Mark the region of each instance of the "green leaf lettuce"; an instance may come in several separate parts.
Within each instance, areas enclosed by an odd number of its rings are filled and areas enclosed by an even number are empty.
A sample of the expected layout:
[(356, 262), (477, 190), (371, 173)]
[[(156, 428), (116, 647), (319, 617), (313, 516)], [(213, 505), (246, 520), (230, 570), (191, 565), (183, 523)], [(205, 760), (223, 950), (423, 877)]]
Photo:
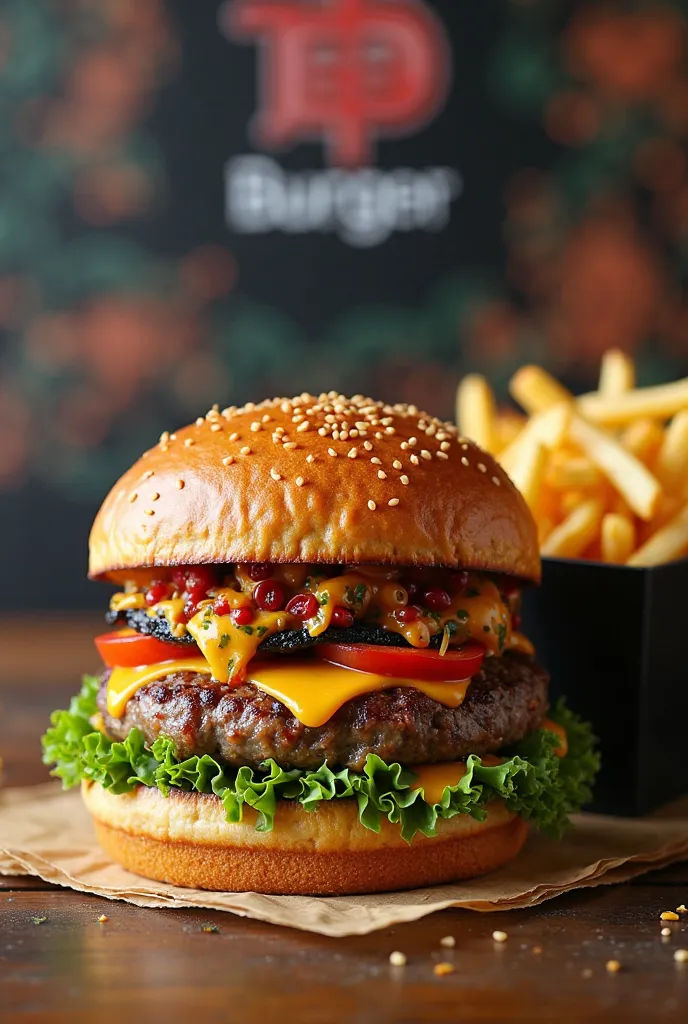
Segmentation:
[(140, 785), (158, 788), (166, 797), (173, 788), (216, 795), (222, 801), (228, 822), (240, 822), (245, 804), (257, 812), (257, 830), (271, 831), (281, 800), (296, 800), (310, 813), (324, 800), (356, 799), (361, 824), (379, 833), (383, 817), (400, 826), (402, 837), (409, 842), (418, 831), (429, 837), (436, 833), (438, 819), (464, 813), (483, 821), (489, 801), (500, 797), (510, 810), (531, 821), (550, 835), (559, 837), (569, 825), (569, 816), (588, 802), (599, 759), (591, 729), (560, 702), (551, 717), (566, 729), (569, 751), (564, 759), (554, 754), (560, 739), (543, 727), (503, 755), (507, 760), (496, 766), (483, 765), (478, 755), (468, 756), (465, 774), (456, 785), (446, 787), (438, 804), (425, 802), (422, 789), (412, 788), (417, 778), (413, 770), (369, 754), (362, 772), (345, 769), (334, 771), (325, 764), (316, 770), (283, 770), (272, 758), (262, 763), (258, 772), (249, 767), (227, 768), (207, 754), (178, 761), (173, 741), (161, 736), (148, 748), (141, 733), (134, 728), (123, 742), (113, 741), (92, 726), (91, 719), (97, 710), (98, 678), (86, 676), (80, 693), (72, 699), (68, 710), (55, 711), (43, 740), (43, 759), (68, 789), (82, 780), (94, 781), (115, 794), (125, 793)]

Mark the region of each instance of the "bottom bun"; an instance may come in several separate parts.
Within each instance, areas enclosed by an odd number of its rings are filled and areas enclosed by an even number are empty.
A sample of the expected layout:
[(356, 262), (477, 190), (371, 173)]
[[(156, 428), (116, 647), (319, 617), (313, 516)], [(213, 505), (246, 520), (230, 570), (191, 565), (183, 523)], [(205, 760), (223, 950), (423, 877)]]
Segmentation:
[(245, 807), (242, 823), (227, 823), (222, 803), (216, 796), (173, 790), (167, 798), (156, 789), (140, 786), (128, 794), (114, 795), (96, 783), (82, 783), (82, 796), (94, 820), (98, 840), (105, 851), (124, 867), (144, 877), (186, 887), (220, 891), (253, 891), (266, 894), (313, 895), (339, 895), (400, 890), (466, 879), (485, 874), (513, 859), (522, 848), (528, 832), (526, 822), (506, 810), (501, 800), (490, 803), (486, 820), (480, 823), (465, 815), (438, 821), (437, 835), (431, 839), (418, 833), (410, 845), (401, 838), (399, 827), (384, 820), (379, 835), (360, 825), (356, 800), (344, 799), (322, 803), (311, 813), (289, 800), (280, 803), (272, 832), (256, 832), (256, 813)]

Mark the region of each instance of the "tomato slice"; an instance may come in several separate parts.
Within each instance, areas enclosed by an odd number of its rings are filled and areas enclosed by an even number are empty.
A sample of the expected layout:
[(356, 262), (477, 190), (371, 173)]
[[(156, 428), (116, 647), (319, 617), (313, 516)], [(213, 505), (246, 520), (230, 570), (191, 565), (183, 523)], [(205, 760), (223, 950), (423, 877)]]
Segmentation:
[(484, 656), (484, 649), (477, 644), (469, 643), (457, 649), (448, 650), (443, 656), (437, 650), (378, 646), (366, 644), (322, 644), (315, 648), (317, 655), (326, 661), (355, 670), (400, 678), (451, 682), (471, 678), (480, 670)]
[(177, 644), (161, 641), (154, 637), (141, 634), (135, 631), (126, 629), (103, 634), (95, 638), (95, 644), (104, 663), (110, 667), (133, 667), (153, 664), (163, 661), (198, 656), (199, 652), (196, 645)]

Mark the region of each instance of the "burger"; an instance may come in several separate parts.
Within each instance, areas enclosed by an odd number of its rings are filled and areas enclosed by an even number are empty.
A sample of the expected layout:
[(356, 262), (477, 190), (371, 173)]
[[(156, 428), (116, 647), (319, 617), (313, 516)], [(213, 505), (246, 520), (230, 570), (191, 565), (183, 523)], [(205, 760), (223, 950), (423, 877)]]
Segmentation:
[(471, 878), (514, 859), (524, 844), (530, 822), (556, 836), (568, 825), (569, 814), (587, 801), (598, 762), (589, 728), (562, 705), (549, 711), (548, 679), (520, 625), (520, 590), (540, 581), (536, 526), (522, 496), (494, 460), (451, 426), (410, 407), (329, 393), (211, 410), (186, 428), (167, 433), (115, 484), (96, 517), (90, 537), (90, 578), (116, 584), (107, 618), (111, 630), (94, 641), (105, 666), (98, 677), (87, 677), (68, 710), (57, 711), (43, 740), (45, 760), (68, 787), (79, 783), (101, 846), (117, 862), (144, 877), (202, 889), (292, 894), (346, 894), (400, 889)]

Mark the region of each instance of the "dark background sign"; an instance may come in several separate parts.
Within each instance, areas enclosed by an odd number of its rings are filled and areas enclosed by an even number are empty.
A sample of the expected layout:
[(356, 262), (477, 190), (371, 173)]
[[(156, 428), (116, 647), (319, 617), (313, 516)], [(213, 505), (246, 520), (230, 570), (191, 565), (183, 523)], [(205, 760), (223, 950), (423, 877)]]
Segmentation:
[(0, 82), (3, 189), (0, 198), (0, 548), (6, 584), (0, 595), (4, 607), (68, 607), (102, 604), (104, 593), (84, 580), (88, 527), (108, 487), (158, 434), (190, 420), (210, 406), (333, 387), (416, 404), (451, 417), (456, 383), (468, 369), (487, 373), (501, 393), (514, 367), (528, 359), (543, 362), (577, 388), (592, 384), (602, 350), (618, 344), (636, 355), (644, 382), (666, 379), (688, 370), (688, 310), (684, 299), (688, 227), (686, 21), (685, 3), (572, 4), (541, 0), (467, 3), (445, 0), (244, 0), (76, 4), (0, 2)]

